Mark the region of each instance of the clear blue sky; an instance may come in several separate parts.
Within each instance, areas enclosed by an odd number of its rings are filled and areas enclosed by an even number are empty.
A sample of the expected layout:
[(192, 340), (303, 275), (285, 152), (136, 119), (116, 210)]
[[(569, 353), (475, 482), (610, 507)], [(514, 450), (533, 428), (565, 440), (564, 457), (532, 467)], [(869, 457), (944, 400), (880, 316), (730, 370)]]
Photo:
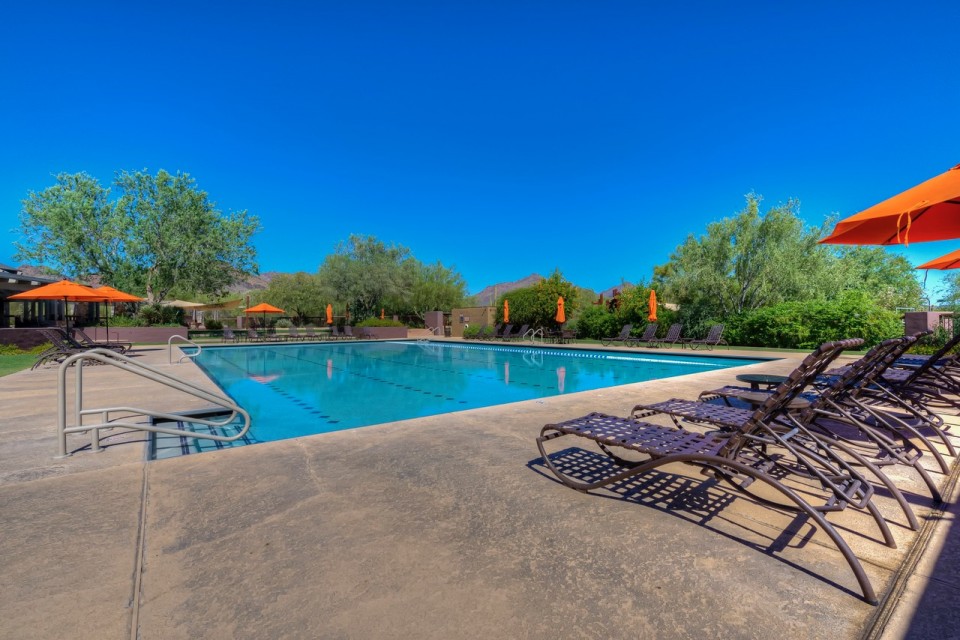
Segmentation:
[[(831, 212), (847, 216), (960, 163), (960, 85), (956, 81), (956, 24), (960, 23), (960, 2), (653, 3), (625, 2), (79, 2), (6, 3), (0, 11), (0, 223), (10, 239), (0, 245), (0, 262), (15, 264), (12, 245), (22, 198), (53, 183), (53, 173), (86, 171), (108, 186), (117, 170), (187, 171), (224, 211), (247, 209), (261, 219), (264, 230), (255, 237), (261, 271), (314, 271), (337, 242), (356, 232), (407, 246), (423, 262), (440, 261), (461, 271), (471, 290), (559, 267), (574, 283), (597, 289), (646, 278), (689, 233), (702, 234), (707, 223), (738, 211), (751, 190), (763, 195), (767, 206), (797, 197), (806, 220), (817, 225)], [(913, 245), (905, 252), (916, 264), (959, 247), (959, 241)]]

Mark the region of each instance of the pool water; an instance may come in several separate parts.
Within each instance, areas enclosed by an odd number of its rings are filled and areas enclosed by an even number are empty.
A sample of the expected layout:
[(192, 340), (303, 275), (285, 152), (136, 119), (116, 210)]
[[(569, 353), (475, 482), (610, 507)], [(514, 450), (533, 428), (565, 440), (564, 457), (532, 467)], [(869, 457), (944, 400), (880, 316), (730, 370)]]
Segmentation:
[(251, 437), (254, 442), (270, 441), (558, 395), (756, 363), (759, 359), (686, 355), (634, 354), (622, 352), (428, 342), (382, 341), (374, 342), (205, 347), (195, 361), (231, 397), (252, 415)]

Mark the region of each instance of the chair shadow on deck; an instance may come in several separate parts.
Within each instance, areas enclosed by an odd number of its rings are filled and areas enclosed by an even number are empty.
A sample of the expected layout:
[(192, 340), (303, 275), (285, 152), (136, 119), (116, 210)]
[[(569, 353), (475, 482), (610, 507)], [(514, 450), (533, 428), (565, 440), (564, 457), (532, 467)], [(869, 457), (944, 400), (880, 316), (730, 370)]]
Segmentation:
[[(657, 470), (616, 482), (589, 492), (591, 496), (634, 503), (684, 520), (778, 560), (788, 566), (855, 597), (860, 595), (857, 591), (818, 573), (781, 555), (783, 551), (790, 549), (806, 549), (811, 543), (830, 551), (831, 545), (813, 541), (817, 529), (805, 515), (772, 508), (743, 494), (736, 493), (710, 477), (697, 478), (678, 473)], [(612, 477), (623, 470), (606, 455), (576, 447), (570, 447), (549, 455), (552, 464), (570, 477), (582, 482), (591, 482)], [(785, 526), (770, 525), (743, 513), (728, 516), (723, 513), (734, 504), (747, 504), (792, 520)], [(563, 485), (547, 468), (541, 456), (527, 462), (527, 468), (555, 483)], [(833, 522), (834, 527), (865, 537), (863, 531), (848, 529)], [(743, 536), (734, 532), (742, 529)]]

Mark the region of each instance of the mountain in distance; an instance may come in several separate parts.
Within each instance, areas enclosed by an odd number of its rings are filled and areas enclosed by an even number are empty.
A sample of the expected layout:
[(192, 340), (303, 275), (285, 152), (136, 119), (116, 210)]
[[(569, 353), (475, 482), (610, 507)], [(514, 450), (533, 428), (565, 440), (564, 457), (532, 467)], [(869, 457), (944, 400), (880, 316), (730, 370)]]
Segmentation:
[(544, 278), (538, 274), (532, 274), (516, 281), (496, 284), (486, 287), (472, 297), (478, 306), (491, 306), (495, 304), (497, 298), (504, 293), (517, 289), (532, 286), (540, 282)]
[(256, 290), (263, 290), (267, 288), (274, 277), (281, 274), (281, 272), (271, 271), (255, 275), (249, 275), (235, 282), (228, 288), (228, 292), (234, 294), (240, 294)]

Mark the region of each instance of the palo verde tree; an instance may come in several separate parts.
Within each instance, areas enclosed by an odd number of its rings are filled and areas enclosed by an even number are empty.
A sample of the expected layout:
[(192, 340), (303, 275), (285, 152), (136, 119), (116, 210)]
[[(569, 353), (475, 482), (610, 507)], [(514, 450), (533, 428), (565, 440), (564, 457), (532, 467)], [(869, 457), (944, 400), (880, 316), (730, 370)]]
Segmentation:
[(307, 317), (320, 317), (324, 314), (326, 301), (323, 296), (323, 292), (318, 275), (304, 272), (297, 272), (292, 274), (277, 274), (270, 282), (268, 286), (261, 296), (262, 300), (281, 308), (299, 325), (303, 325)]
[(20, 218), (23, 241), (16, 243), (18, 259), (39, 262), (77, 278), (99, 275), (103, 281), (127, 290), (145, 293), (150, 304), (162, 301), (174, 289), (198, 294), (218, 295), (243, 274), (257, 271), (255, 250), (250, 241), (259, 228), (258, 220), (245, 211), (223, 215), (187, 174), (172, 175), (162, 170), (155, 177), (143, 172), (123, 172), (118, 174), (114, 184), (121, 197), (110, 202), (110, 192), (85, 173), (57, 175), (55, 185), (39, 193), (31, 192), (23, 202)]

